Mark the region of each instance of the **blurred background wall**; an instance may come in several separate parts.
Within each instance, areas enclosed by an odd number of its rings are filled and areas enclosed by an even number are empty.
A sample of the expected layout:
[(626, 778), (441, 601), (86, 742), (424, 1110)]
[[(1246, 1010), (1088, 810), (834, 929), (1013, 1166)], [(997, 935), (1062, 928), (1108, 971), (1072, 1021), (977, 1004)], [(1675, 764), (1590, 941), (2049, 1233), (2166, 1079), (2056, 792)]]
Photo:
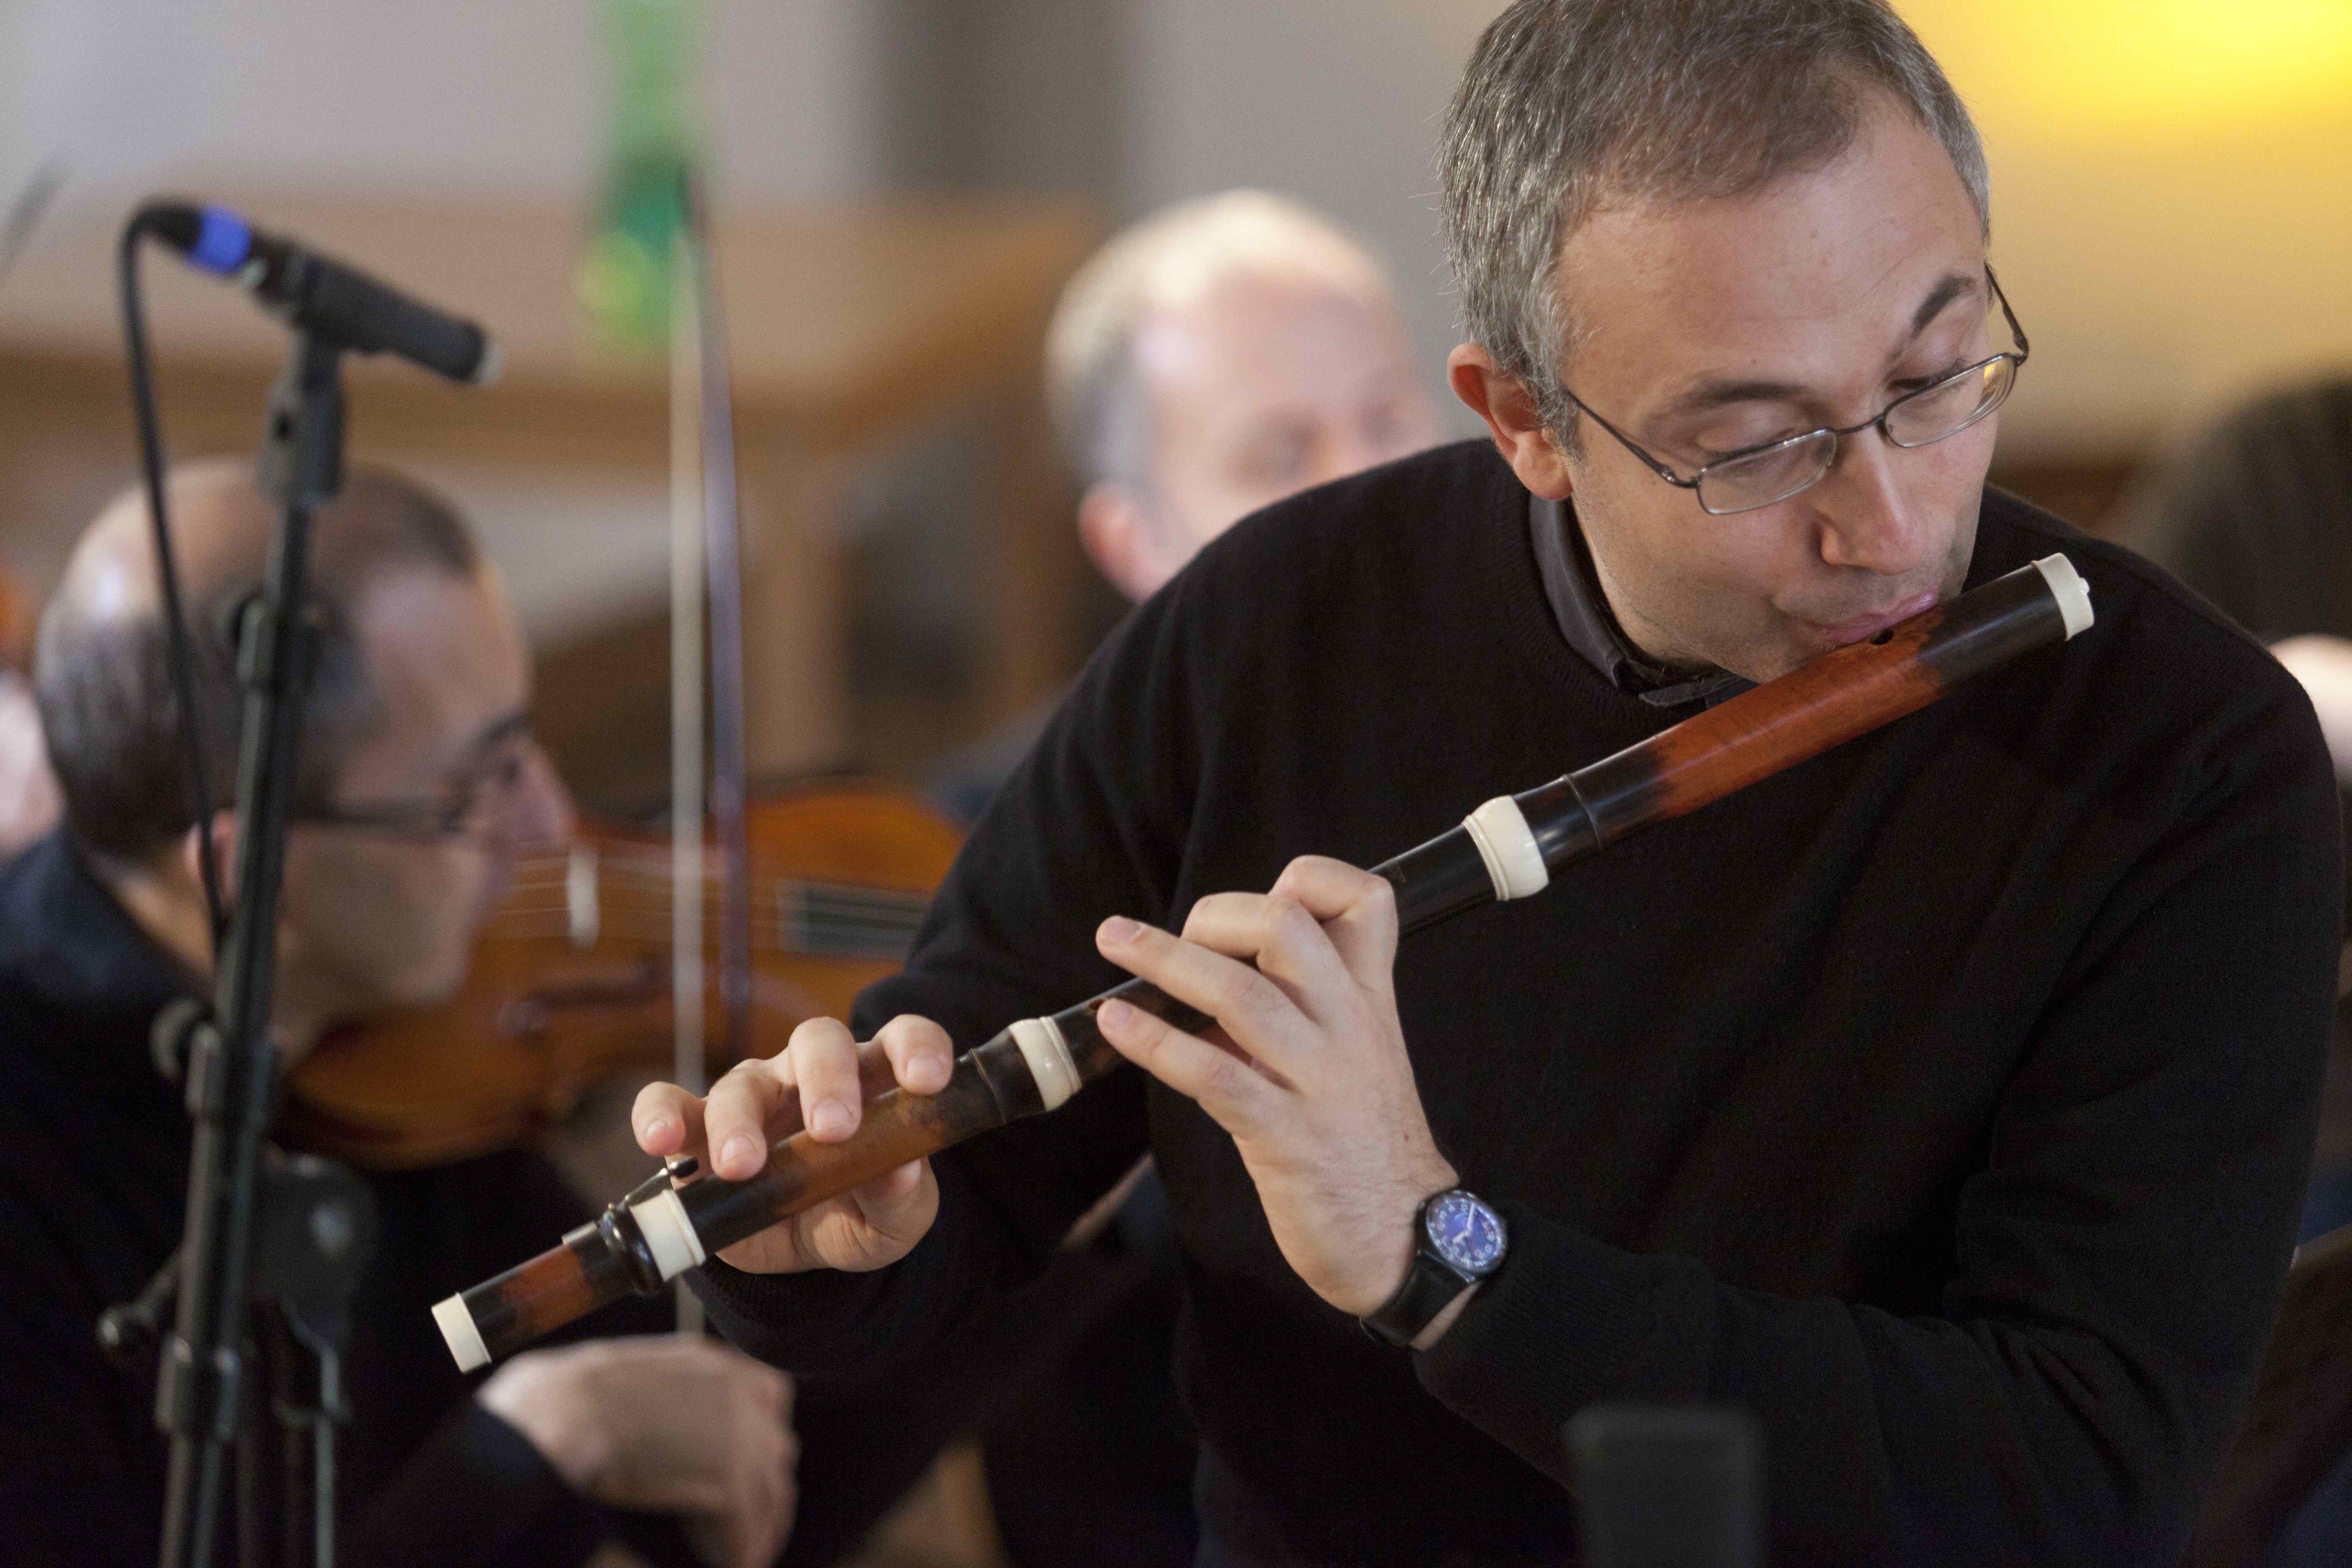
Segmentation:
[[(2082, 522), (2095, 525), (2134, 464), (2229, 399), (2274, 379), (2352, 359), (2352, 11), (2342, 0), (1898, 0), (1979, 115), (1994, 163), (1996, 260), (2034, 341), (2034, 361), (2004, 419), (2000, 474)], [(1244, 184), (1276, 187), (1328, 209), (1365, 236), (1396, 268), (1433, 387), (1454, 327), (1437, 246), (1432, 133), (1461, 63), (1498, 0), (709, 0), (711, 171), (721, 204), (740, 210), (1045, 195), (1078, 198), (1106, 226), (1173, 199)], [(511, 198), (585, 207), (599, 173), (607, 93), (596, 5), (579, 0), (0, 0), (0, 193), (54, 154), (69, 169), (66, 205), (118, 209), (137, 193), (168, 184)], [(919, 700), (861, 710), (861, 755), (908, 767), (978, 725), (959, 679), (984, 619), (973, 610), (972, 501), (985, 444), (951, 418), (906, 432), (858, 468), (842, 514), (862, 689), (915, 690)], [(450, 483), (523, 552), (568, 537), (639, 585), (661, 565), (658, 492), (458, 472)], [(130, 474), (127, 448), (52, 494), (58, 516), (9, 516), (0, 562), (44, 578), (86, 499)], [(577, 571), (526, 606), (558, 642), (646, 607), (643, 593), (597, 592)], [(1112, 613), (1099, 595), (1064, 605), (1075, 654)]]
[[(263, 173), (297, 184), (587, 199), (598, 170), (607, 94), (596, 5), (583, 0), (404, 0), (390, 5), (342, 0), (8, 0), (0, 6), (0, 154), (11, 170), (53, 152), (68, 159), (78, 196), (122, 201), (172, 181)], [(714, 5), (709, 62), (718, 164), (733, 197), (782, 201), (873, 189), (880, 181), (879, 131), (886, 119), (873, 76), (875, 6), (857, 0), (751, 0)]]
[[(2352, 7), (2342, 0), (1895, 0), (1938, 56), (1980, 121), (1995, 173), (1995, 258), (2035, 341), (2036, 359), (2004, 421), (2004, 460), (2032, 468), (2117, 467), (2250, 386), (2352, 357)], [(954, 165), (959, 181), (1018, 186), (1042, 178), (1090, 192), (1122, 217), (1186, 195), (1243, 184), (1269, 184), (1327, 207), (1376, 243), (1404, 279), (1421, 350), (1433, 365), (1454, 340), (1454, 314), (1438, 247), (1432, 152), (1434, 125), (1477, 33), (1502, 7), (1493, 0), (898, 0), (900, 18), (955, 16), (971, 36), (1084, 37), (1121, 100), (1022, 104), (1032, 125), (991, 162)], [(1037, 126), (1060, 114), (1088, 153), (1068, 159)]]
[(2352, 361), (2352, 6), (2336, 0), (1901, 0), (1898, 5), (1936, 51), (1979, 120), (1992, 162), (1995, 199), (1994, 257), (2034, 339), (2035, 359), (2004, 419), (2004, 451), (2035, 462), (2134, 457), (2227, 399), (2280, 376)]
[[(1236, 183), (1269, 184), (1329, 207), (1385, 250), (1407, 281), (1423, 351), (1433, 360), (1451, 341), (1452, 315), (1435, 245), (1430, 128), (1493, 0), (712, 0), (714, 174), (725, 199), (764, 204), (920, 188), (1051, 190), (1086, 194), (1112, 219)], [(1994, 156), (2000, 255), (2042, 351), (2009, 422), (2017, 456), (2041, 461), (2134, 451), (2207, 403), (2281, 371), (2352, 354), (2352, 8), (2336, 0), (1900, 0), (1979, 113)], [(78, 199), (117, 202), (160, 184), (259, 174), (302, 185), (468, 191), (584, 200), (594, 177), (604, 104), (595, 6), (574, 0), (406, 0), (395, 6), (341, 0), (9, 0), (0, 6), (0, 184), (62, 152)]]

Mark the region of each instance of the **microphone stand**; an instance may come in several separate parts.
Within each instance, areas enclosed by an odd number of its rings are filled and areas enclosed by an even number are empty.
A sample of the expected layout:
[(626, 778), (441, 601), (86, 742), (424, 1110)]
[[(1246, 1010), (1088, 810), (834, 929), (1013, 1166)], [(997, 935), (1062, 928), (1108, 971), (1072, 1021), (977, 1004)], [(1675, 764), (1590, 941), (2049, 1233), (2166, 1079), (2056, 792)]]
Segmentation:
[[(236, 639), (245, 711), (236, 799), (239, 826), (234, 912), (217, 968), (210, 1016), (184, 1020), (186, 1106), (195, 1124), (174, 1323), (160, 1363), (155, 1415), (172, 1445), (162, 1560), (164, 1568), (212, 1568), (233, 1444), (239, 1442), (244, 1561), (257, 1563), (268, 1489), (286, 1491), (274, 1556), (286, 1564), (332, 1562), (333, 1426), (342, 1417), (340, 1365), (350, 1300), (373, 1229), (372, 1198), (358, 1178), (325, 1161), (281, 1161), (265, 1143), (278, 1096), (278, 1055), (270, 1029), (283, 854), (316, 633), (306, 601), (311, 519), (341, 489), (345, 408), (339, 373), (345, 344), (309, 328), (297, 328), (289, 363), (272, 391), (257, 481), (280, 510), (262, 593), (244, 607)], [(283, 1440), (272, 1445), (260, 1430), (263, 1398), (273, 1407)], [(252, 1374), (257, 1346), (272, 1376), (266, 1394)]]

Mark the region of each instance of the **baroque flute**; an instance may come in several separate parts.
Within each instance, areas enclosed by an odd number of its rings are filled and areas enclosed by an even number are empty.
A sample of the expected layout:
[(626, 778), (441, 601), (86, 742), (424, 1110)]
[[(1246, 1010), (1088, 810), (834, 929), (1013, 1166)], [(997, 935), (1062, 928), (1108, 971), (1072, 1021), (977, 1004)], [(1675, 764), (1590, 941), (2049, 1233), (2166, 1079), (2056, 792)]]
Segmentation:
[[(2088, 628), (2094, 619), (2087, 587), (2064, 555), (2055, 553), (1729, 700), (1617, 753), (1530, 791), (1487, 801), (1456, 827), (1373, 868), (1393, 886), (1401, 933), (1410, 933), (1483, 903), (1526, 898), (1545, 889), (1555, 871), (1645, 826), (1681, 816), (1929, 704), (1969, 679)], [(435, 1317), (462, 1370), (471, 1371), (629, 1293), (646, 1294), (726, 1247), (909, 1161), (1022, 1118), (1052, 1110), (1123, 1060), (1095, 1027), (1095, 1009), (1117, 996), (1192, 1032), (1211, 1020), (1139, 979), (1048, 1017), (1024, 1019), (958, 1057), (947, 1086), (928, 1097), (889, 1088), (888, 1067), (868, 1051), (867, 1102), (858, 1131), (839, 1144), (818, 1143), (802, 1131), (775, 1142), (761, 1173), (740, 1184), (696, 1173), (691, 1161), (678, 1161), (545, 1253), (436, 1306)]]

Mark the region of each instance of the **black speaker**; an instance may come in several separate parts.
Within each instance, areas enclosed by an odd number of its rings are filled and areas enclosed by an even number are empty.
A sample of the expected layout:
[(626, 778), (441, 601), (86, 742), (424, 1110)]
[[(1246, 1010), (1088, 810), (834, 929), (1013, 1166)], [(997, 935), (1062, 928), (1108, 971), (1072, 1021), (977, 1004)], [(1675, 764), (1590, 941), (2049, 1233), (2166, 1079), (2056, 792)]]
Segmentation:
[(1573, 1490), (1580, 1509), (1584, 1568), (1756, 1568), (1763, 1562), (1761, 1443), (1757, 1422), (1742, 1409), (1695, 1406), (1593, 1406), (1576, 1415), (1564, 1426)]

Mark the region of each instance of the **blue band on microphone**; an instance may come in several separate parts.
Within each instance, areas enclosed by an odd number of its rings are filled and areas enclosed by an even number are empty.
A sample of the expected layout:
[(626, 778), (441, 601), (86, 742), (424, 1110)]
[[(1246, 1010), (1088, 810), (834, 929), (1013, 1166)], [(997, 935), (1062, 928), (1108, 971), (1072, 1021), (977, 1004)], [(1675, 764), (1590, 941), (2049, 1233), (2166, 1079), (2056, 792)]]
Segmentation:
[(250, 258), (253, 236), (248, 225), (237, 213), (225, 207), (207, 205), (201, 209), (201, 225), (197, 240), (188, 253), (190, 260), (200, 267), (224, 276), (234, 274)]

